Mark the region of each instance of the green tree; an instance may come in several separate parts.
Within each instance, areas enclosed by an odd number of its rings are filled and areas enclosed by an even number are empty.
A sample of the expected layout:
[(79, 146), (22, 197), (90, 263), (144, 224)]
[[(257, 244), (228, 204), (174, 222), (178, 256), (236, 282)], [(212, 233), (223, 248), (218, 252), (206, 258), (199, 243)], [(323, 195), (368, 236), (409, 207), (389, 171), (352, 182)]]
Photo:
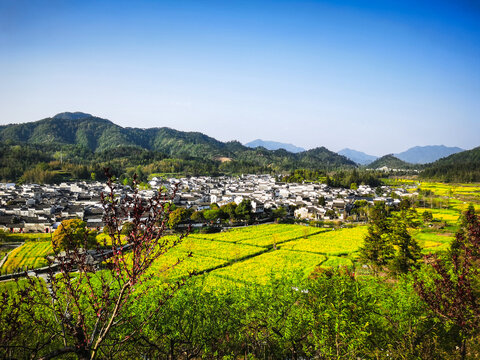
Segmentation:
[(214, 209), (204, 210), (203, 215), (206, 220), (212, 222), (214, 222), (220, 219), (222, 215), (222, 213), (220, 209), (218, 208), (216, 209)]
[(188, 214), (187, 210), (181, 207), (179, 207), (173, 211), (169, 214), (168, 224), (171, 229), (176, 228), (180, 223), (188, 218)]
[(422, 216), (424, 223), (431, 223), (433, 220), (433, 215), (431, 211), (425, 210), (422, 214)]
[(79, 219), (63, 220), (53, 234), (52, 240), (53, 248), (61, 250), (71, 250), (77, 248), (92, 248), (97, 244), (96, 239), (96, 233), (88, 230), (85, 222)]
[(407, 273), (412, 267), (416, 267), (421, 256), (421, 249), (416, 240), (410, 235), (408, 231), (406, 218), (401, 215), (393, 218), (391, 225), (389, 235), (391, 243), (395, 245), (397, 249), (395, 255), (390, 264), (390, 269), (395, 273)]
[(231, 202), (222, 206), (221, 207), (222, 212), (226, 214), (230, 219), (230, 220), (234, 220), (236, 216), (235, 209), (236, 211), (237, 206), (235, 202)]
[(235, 210), (235, 213), (239, 219), (247, 221), (250, 221), (252, 214), (252, 208), (251, 201), (248, 199), (244, 199), (237, 207)]
[(190, 217), (192, 221), (199, 222), (203, 222), (205, 219), (203, 215), (203, 211), (196, 211), (192, 213), (191, 217)]
[(394, 248), (388, 234), (389, 231), (387, 213), (384, 203), (377, 203), (370, 211), (370, 220), (368, 228), (368, 232), (364, 240), (363, 246), (359, 249), (360, 255), (360, 259), (370, 265), (374, 273), (377, 274), (383, 267), (387, 265), (390, 259), (392, 259), (394, 252)]
[(284, 207), (280, 207), (278, 208), (273, 210), (272, 214), (275, 220), (277, 221), (286, 217), (287, 213), (286, 209)]
[(321, 206), (325, 206), (326, 202), (325, 198), (324, 196), (320, 196), (318, 199), (318, 204)]

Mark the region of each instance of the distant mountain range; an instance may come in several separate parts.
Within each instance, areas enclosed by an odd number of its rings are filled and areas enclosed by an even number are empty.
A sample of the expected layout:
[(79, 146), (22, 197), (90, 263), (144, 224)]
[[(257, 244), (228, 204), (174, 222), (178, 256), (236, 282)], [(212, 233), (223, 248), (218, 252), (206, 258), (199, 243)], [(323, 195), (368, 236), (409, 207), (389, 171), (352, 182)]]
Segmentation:
[[(139, 166), (148, 166), (147, 172), (198, 174), (277, 173), (299, 169), (326, 170), (355, 168), (372, 160), (374, 156), (346, 148), (338, 154), (323, 147), (319, 147), (306, 151), (294, 152), (302, 149), (289, 144), (262, 141), (244, 146), (239, 141), (222, 142), (199, 132), (185, 132), (165, 127), (143, 129), (118, 126), (111, 121), (80, 112), (66, 112), (42, 120), (26, 123), (0, 126), (0, 180), (16, 180), (28, 170), (32, 170), (37, 164), (42, 163), (41, 170), (50, 162), (66, 161), (76, 165), (75, 171), (89, 174), (94, 171), (98, 174), (105, 167), (116, 168), (119, 175), (127, 170), (132, 171)], [(447, 181), (480, 181), (480, 147), (467, 151), (441, 146), (416, 147), (399, 154), (386, 155), (367, 164), (367, 168), (379, 168), (385, 166), (398, 169), (422, 169), (421, 177)], [(426, 161), (435, 161), (425, 165), (418, 164)], [(279, 148), (275, 150), (268, 150), (265, 146)], [(457, 153), (444, 157), (449, 153)]]
[[(76, 148), (75, 152), (84, 151), (90, 152), (95, 154), (107, 152), (111, 155), (113, 150), (117, 149), (119, 153), (129, 153), (125, 148), (140, 149), (172, 159), (181, 159), (205, 164), (209, 161), (210, 166), (225, 171), (258, 172), (268, 172), (273, 169), (290, 171), (298, 168), (315, 169), (324, 169), (348, 167), (352, 168), (356, 166), (354, 162), (323, 147), (295, 153), (284, 150), (268, 150), (262, 147), (252, 148), (244, 146), (239, 141), (222, 142), (199, 132), (184, 132), (165, 127), (143, 129), (118, 126), (111, 121), (80, 112), (72, 113), (60, 113), (50, 118), (33, 122), (0, 126), (0, 142), (7, 143), (17, 143), (40, 146), (57, 146), (59, 151), (61, 147), (69, 146)], [(152, 154), (145, 154), (146, 157), (152, 158)]]
[(304, 148), (295, 146), (295, 145), (273, 141), (266, 141), (261, 139), (257, 139), (252, 141), (245, 144), (244, 145), (251, 148), (262, 147), (263, 147), (269, 150), (275, 150), (284, 149), (290, 152), (295, 153), (304, 152), (305, 150)]
[(353, 161), (358, 164), (362, 165), (366, 165), (372, 162), (378, 158), (377, 156), (370, 155), (360, 151), (353, 150), (353, 149), (346, 148), (344, 149), (339, 151), (338, 154), (342, 155)]
[(461, 152), (465, 150), (458, 147), (449, 147), (442, 145), (432, 145), (430, 146), (419, 146), (413, 147), (403, 152), (394, 155), (398, 158), (402, 160), (410, 163), (419, 164), (424, 164), (431, 163), (437, 160), (459, 152)]
[[(434, 162), (439, 159), (465, 150), (458, 147), (449, 147), (442, 145), (431, 145), (429, 146), (419, 146), (413, 147), (403, 152), (395, 154), (389, 154), (399, 159), (411, 164), (425, 164)], [(338, 152), (338, 154), (345, 156), (360, 165), (368, 165), (378, 158), (376, 156), (365, 154), (367, 153), (346, 148)]]

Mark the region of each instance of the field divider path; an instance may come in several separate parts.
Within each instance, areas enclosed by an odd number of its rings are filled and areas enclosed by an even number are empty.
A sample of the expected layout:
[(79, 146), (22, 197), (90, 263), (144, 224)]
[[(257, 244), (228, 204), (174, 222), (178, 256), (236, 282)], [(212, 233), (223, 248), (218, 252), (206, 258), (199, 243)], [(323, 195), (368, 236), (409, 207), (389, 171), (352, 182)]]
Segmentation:
[[(297, 240), (306, 239), (311, 236), (321, 233), (325, 232), (326, 231), (319, 231), (306, 235), (302, 235), (294, 238), (290, 238), (276, 242), (276, 244), (277, 246), (285, 243)], [(259, 247), (272, 247), (273, 249), (273, 244), (271, 245), (261, 246), (257, 245)], [(243, 243), (238, 243), (244, 245), (257, 246)]]
[(230, 266), (236, 263), (243, 262), (252, 258), (257, 257), (270, 251), (273, 250), (273, 246), (270, 248), (266, 248), (262, 251), (244, 256), (236, 259), (230, 260), (226, 260), (225, 264), (221, 264), (211, 268), (208, 268), (202, 271), (202, 273), (206, 274), (216, 270)]
[[(308, 253), (318, 255), (330, 256), (341, 257), (348, 257), (349, 253), (345, 252), (334, 253), (328, 252), (319, 252), (307, 250), (302, 250), (283, 248), (280, 247), (279, 250), (286, 251), (302, 253)], [(351, 254), (359, 252), (357, 251), (359, 250), (355, 251), (352, 251)]]

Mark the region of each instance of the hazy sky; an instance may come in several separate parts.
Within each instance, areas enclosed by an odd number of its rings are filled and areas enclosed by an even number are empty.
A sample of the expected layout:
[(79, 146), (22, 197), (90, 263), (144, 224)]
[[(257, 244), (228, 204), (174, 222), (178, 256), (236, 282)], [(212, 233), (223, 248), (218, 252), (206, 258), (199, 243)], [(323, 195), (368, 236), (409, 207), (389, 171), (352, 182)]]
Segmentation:
[(440, 144), (470, 148), (480, 145), (480, 6), (477, 0), (435, 1), (408, 0), (348, 1), (201, 1), (110, 1), (0, 0), (0, 124), (34, 121), (65, 111), (82, 111), (109, 119), (122, 126), (147, 127), (167, 126), (181, 130), (200, 131), (223, 141), (236, 139), (244, 143), (258, 138), (292, 143), (307, 148), (323, 146), (335, 151), (347, 147), (378, 155), (402, 151), (412, 146)]

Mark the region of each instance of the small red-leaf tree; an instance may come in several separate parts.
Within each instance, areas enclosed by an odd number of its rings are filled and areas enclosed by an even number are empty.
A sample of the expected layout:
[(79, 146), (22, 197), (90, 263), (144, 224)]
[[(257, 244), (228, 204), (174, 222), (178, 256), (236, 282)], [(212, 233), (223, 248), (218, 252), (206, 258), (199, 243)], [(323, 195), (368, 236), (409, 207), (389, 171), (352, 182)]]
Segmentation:
[(447, 258), (443, 259), (435, 255), (428, 256), (427, 260), (430, 264), (434, 275), (430, 280), (416, 278), (414, 288), (430, 309), (434, 313), (443, 321), (453, 326), (456, 334), (457, 344), (461, 359), (465, 359), (467, 355), (467, 341), (480, 333), (480, 221), (473, 209), (469, 208), (463, 217), (462, 227), (457, 234)]
[[(109, 235), (95, 250), (88, 250), (89, 232), (85, 231), (82, 242), (73, 242), (74, 246), (63, 251), (54, 245), (55, 255), (51, 258), (47, 274), (25, 274), (24, 279), (19, 280), (15, 291), (3, 294), (2, 312), (14, 305), (10, 315), (0, 326), (0, 357), (23, 358), (27, 353), (30, 358), (49, 359), (74, 355), (79, 359), (110, 358), (132, 339), (142, 331), (142, 327), (150, 318), (147, 313), (142, 322), (132, 320), (130, 308), (149, 288), (152, 278), (159, 273), (152, 271), (152, 263), (178, 243), (182, 238), (163, 237), (163, 233), (167, 225), (170, 205), (176, 190), (169, 193), (158, 191), (153, 197), (146, 199), (137, 191), (135, 179), (133, 190), (129, 192), (114, 183), (109, 175), (108, 192), (101, 195), (104, 212), (103, 220)], [(162, 306), (184, 282), (179, 280), (162, 286), (162, 299), (157, 305)], [(128, 234), (122, 234), (122, 223), (129, 221)], [(152, 307), (152, 314), (159, 308)], [(179, 264), (180, 259), (169, 267)], [(38, 276), (43, 276), (46, 281), (40, 280)], [(169, 268), (163, 267), (163, 272)]]

